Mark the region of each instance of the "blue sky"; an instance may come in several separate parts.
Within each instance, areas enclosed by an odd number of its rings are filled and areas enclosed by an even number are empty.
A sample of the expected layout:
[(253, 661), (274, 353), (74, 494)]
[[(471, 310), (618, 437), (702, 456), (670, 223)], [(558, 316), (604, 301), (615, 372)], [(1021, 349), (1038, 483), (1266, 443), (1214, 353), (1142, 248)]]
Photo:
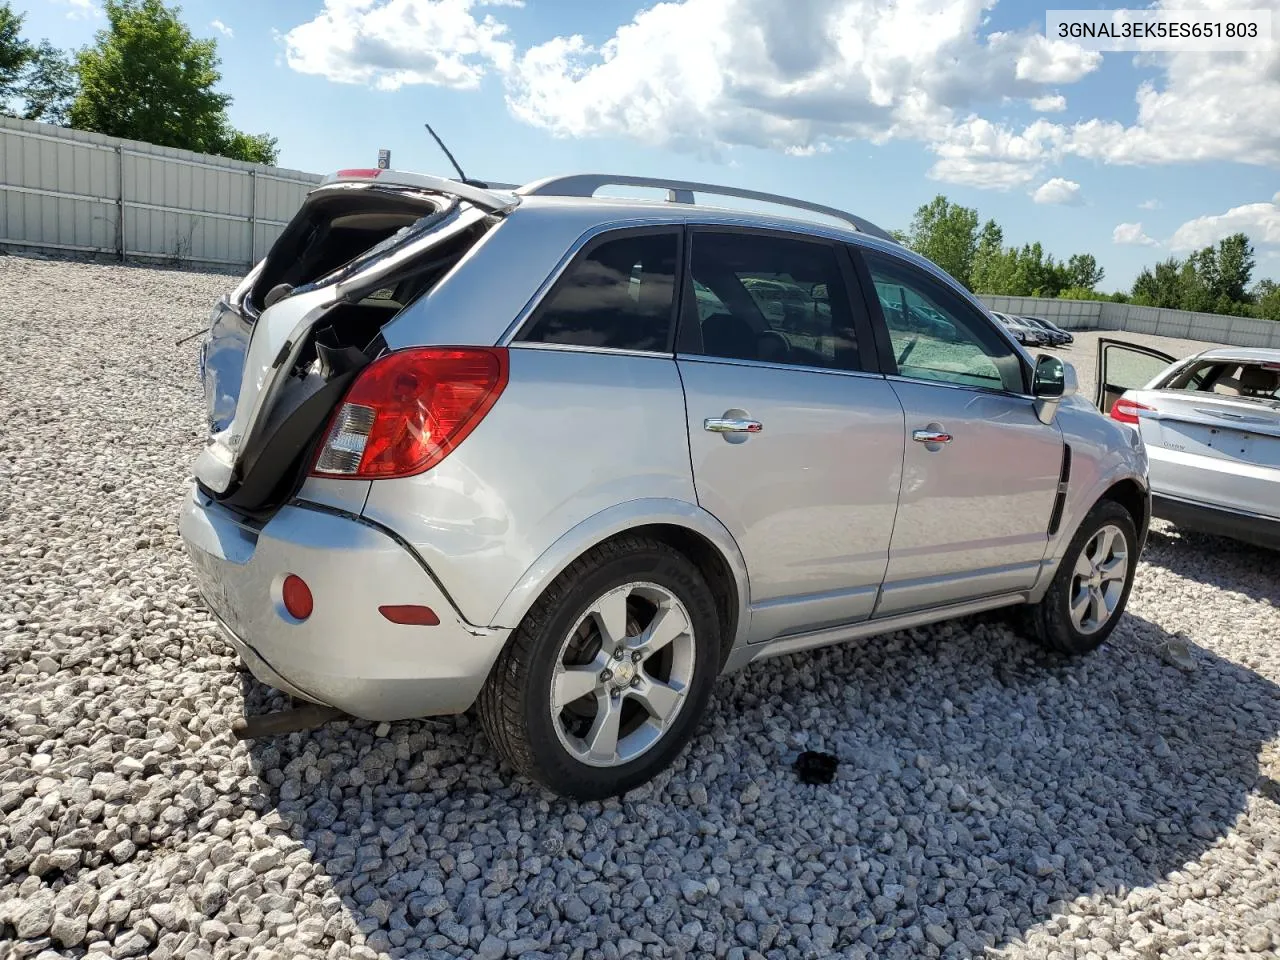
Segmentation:
[[(1128, 288), (1140, 267), (1244, 229), (1258, 248), (1258, 275), (1280, 276), (1280, 58), (1277, 48), (1251, 53), (1098, 54), (1045, 38), (1044, 5), (1003, 0), (681, 0), (660, 5), (619, 0), (257, 0), (185, 0), (182, 14), (195, 33), (217, 39), (234, 124), (279, 137), (282, 165), (315, 172), (374, 163), (379, 147), (391, 148), (395, 167), (448, 174), (447, 164), (421, 126), (431, 121), (471, 176), (522, 183), (551, 173), (598, 170), (705, 180), (794, 195), (850, 209), (888, 228), (905, 227), (916, 207), (941, 192), (1003, 225), (1007, 244), (1039, 240), (1058, 257), (1090, 251), (1108, 271), (1103, 288)], [(104, 21), (93, 0), (15, 0), (28, 36), (72, 48), (88, 43)], [(1276, 0), (1213, 0), (1220, 8), (1276, 7)], [(1205, 0), (1170, 0), (1174, 10), (1205, 6)]]

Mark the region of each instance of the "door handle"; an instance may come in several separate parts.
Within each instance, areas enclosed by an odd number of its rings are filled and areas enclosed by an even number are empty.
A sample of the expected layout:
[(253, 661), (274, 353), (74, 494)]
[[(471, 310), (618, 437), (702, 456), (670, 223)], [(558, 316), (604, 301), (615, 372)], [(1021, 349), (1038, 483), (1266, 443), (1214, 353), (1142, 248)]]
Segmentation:
[(915, 430), (912, 435), (912, 439), (916, 442), (928, 444), (941, 444), (950, 443), (952, 439), (952, 435), (948, 433), (940, 431), (925, 429), (920, 430)]
[(725, 434), (730, 433), (738, 433), (757, 434), (762, 432), (763, 426), (761, 422), (756, 420), (737, 418), (706, 418), (704, 422), (704, 429), (709, 432)]

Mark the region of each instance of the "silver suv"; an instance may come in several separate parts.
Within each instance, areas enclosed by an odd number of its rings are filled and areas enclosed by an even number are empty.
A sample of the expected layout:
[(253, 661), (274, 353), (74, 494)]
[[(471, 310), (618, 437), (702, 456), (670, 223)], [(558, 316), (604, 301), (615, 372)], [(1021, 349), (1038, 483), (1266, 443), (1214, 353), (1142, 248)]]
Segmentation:
[[(210, 431), (180, 523), (204, 597), (254, 675), (288, 694), (375, 721), (463, 712), (475, 704), (491, 742), (515, 770), (563, 793), (588, 799), (621, 793), (665, 768), (694, 733), (717, 676), (761, 659), (1002, 607), (1024, 604), (1029, 632), (1056, 651), (1082, 654), (1107, 638), (1124, 608), (1149, 520), (1147, 462), (1141, 440), (1077, 396), (1074, 370), (1053, 356), (1033, 361), (960, 285), (862, 218), (814, 204), (713, 185), (588, 175), (547, 179), (511, 191), (417, 174), (346, 170), (316, 188), (264, 260), (215, 309), (201, 356)], [(693, 195), (728, 195), (793, 207), (795, 218), (699, 205)], [(596, 198), (609, 185), (659, 187), (666, 201)]]

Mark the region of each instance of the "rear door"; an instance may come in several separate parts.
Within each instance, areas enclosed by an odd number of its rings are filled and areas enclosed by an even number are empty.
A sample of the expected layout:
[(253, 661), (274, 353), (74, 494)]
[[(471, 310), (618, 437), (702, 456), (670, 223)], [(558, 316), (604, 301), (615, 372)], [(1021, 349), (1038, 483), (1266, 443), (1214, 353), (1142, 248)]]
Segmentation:
[[(752, 642), (869, 618), (884, 574), (902, 474), (903, 410), (879, 371), (863, 300), (848, 295), (857, 283), (841, 245), (792, 234), (725, 228), (692, 228), (677, 359), (685, 391), (690, 448), (698, 502), (731, 530), (744, 554), (751, 580)], [(789, 292), (789, 311), (772, 311), (762, 291), (780, 286)]]
[(1109, 413), (1116, 399), (1129, 390), (1139, 389), (1154, 380), (1174, 361), (1173, 357), (1156, 350), (1133, 343), (1101, 337), (1098, 342), (1095, 400), (1095, 405), (1104, 413)]
[(873, 317), (884, 340), (882, 364), (892, 369), (889, 381), (905, 411), (903, 485), (877, 617), (1026, 589), (1036, 581), (1048, 542), (1048, 528), (1063, 461), (1063, 441), (1058, 426), (1040, 422), (1026, 384), (1028, 374), (1021, 355), (996, 329), (992, 321), (947, 284), (911, 262), (883, 251), (865, 249), (855, 254), (889, 303), (923, 301), (947, 319), (955, 334), (946, 339), (902, 325), (897, 311)]

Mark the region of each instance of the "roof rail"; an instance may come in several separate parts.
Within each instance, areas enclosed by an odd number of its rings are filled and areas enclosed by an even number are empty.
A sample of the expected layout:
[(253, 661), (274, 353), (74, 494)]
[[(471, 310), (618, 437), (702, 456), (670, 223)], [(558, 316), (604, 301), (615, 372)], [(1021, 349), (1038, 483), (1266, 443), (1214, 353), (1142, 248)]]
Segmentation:
[(867, 220), (842, 210), (789, 197), (740, 188), (705, 183), (623, 175), (593, 174), (577, 174), (544, 178), (522, 186), (515, 192), (525, 196), (593, 197), (600, 188), (607, 186), (634, 186), (667, 190), (667, 202), (692, 204), (697, 193), (751, 200), (806, 210), (845, 222), (860, 232), (893, 242), (897, 242), (891, 234)]

